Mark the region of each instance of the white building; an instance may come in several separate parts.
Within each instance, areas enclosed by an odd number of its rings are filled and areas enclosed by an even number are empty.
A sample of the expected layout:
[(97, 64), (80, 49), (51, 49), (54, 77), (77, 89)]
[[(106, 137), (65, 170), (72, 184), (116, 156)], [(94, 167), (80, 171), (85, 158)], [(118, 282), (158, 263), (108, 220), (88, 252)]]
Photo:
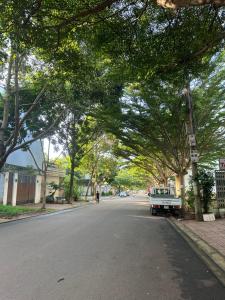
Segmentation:
[[(38, 174), (38, 168), (36, 162), (40, 168), (42, 168), (43, 160), (43, 154), (41, 145), (41, 141), (37, 141), (30, 145), (30, 149), (32, 153), (35, 158), (35, 162), (29, 151), (24, 151), (20, 149), (10, 154), (6, 162), (4, 170), (0, 175), (0, 203), (16, 205), (16, 203), (22, 203), (31, 202), (36, 203), (40, 202), (41, 198), (41, 188), (42, 176)], [(30, 173), (31, 169), (33, 174)]]

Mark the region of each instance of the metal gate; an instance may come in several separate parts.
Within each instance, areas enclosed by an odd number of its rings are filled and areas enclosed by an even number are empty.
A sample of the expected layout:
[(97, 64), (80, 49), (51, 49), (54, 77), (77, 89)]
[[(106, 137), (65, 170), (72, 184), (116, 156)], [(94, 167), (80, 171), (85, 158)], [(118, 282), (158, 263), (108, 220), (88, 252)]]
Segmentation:
[(216, 187), (216, 194), (217, 198), (218, 208), (225, 208), (225, 171), (221, 171), (223, 170), (219, 171), (215, 171)]
[(35, 195), (35, 188), (36, 176), (25, 175), (19, 174), (18, 178), (17, 195), (17, 204), (28, 203), (34, 203)]

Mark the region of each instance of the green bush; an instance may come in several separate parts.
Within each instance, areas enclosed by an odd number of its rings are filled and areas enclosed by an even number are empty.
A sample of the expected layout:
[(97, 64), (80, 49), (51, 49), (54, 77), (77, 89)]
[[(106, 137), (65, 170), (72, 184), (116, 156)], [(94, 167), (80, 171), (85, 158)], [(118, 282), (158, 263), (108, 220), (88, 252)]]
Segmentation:
[(213, 196), (214, 178), (212, 174), (212, 173), (203, 169), (201, 170), (199, 170), (197, 177), (201, 190), (201, 198), (203, 205), (204, 213), (208, 213), (210, 204), (212, 201)]
[(193, 189), (193, 187), (192, 187), (186, 192), (185, 199), (187, 201), (185, 201), (188, 207), (188, 208), (193, 209), (194, 209), (194, 203), (195, 199)]
[(102, 192), (101, 195), (104, 196), (111, 196), (113, 194), (112, 191), (108, 191), (110, 192)]
[[(74, 178), (74, 184), (72, 196), (74, 200), (74, 201), (78, 201), (80, 199), (81, 195), (81, 188), (79, 187), (77, 178)], [(66, 176), (64, 180), (65, 197), (68, 201), (69, 187), (69, 180), (70, 180), (69, 176)]]

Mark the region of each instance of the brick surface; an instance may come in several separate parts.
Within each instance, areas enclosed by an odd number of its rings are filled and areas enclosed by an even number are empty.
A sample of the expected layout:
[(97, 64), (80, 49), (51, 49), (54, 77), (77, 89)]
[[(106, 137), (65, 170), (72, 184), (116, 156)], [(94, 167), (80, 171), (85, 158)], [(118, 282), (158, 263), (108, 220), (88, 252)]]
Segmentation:
[(198, 222), (194, 220), (183, 220), (181, 223), (185, 225), (201, 238), (206, 241), (206, 242), (217, 250), (222, 254), (225, 256), (225, 218), (223, 219), (219, 219), (213, 222)]

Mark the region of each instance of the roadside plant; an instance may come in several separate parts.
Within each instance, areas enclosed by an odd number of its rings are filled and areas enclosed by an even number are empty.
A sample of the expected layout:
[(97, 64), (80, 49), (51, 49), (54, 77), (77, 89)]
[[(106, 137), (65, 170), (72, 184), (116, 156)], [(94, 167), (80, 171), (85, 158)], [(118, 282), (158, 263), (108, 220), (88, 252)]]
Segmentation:
[(186, 199), (185, 203), (187, 207), (187, 209), (190, 209), (194, 211), (194, 203), (195, 199), (193, 190), (193, 186), (191, 185), (190, 189), (186, 191), (185, 196), (185, 201)]
[(201, 195), (203, 206), (204, 213), (208, 213), (209, 211), (209, 207), (212, 200), (213, 189), (214, 185), (214, 178), (211, 172), (202, 169), (198, 171), (197, 179), (199, 182), (200, 187), (201, 191)]
[(79, 185), (79, 176), (76, 171), (76, 173), (74, 177), (74, 183), (72, 193), (70, 196), (70, 176), (66, 176), (64, 180), (64, 184), (65, 196), (66, 199), (69, 203), (69, 196), (71, 204), (74, 201), (79, 201), (81, 198), (81, 193), (82, 195), (81, 188)]

